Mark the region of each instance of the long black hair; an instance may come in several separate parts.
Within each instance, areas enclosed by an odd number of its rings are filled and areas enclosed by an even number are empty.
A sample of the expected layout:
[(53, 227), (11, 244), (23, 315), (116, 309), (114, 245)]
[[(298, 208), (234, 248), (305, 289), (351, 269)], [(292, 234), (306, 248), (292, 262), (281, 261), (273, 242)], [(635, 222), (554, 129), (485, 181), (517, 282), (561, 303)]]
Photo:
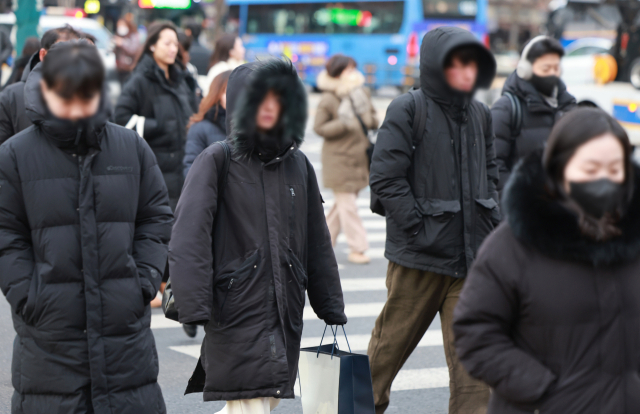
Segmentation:
[[(177, 26), (173, 23), (169, 21), (156, 21), (149, 26), (147, 38), (142, 48), (137, 60), (136, 65), (145, 54), (153, 57), (153, 53), (150, 48), (158, 42), (161, 32), (167, 29), (173, 30), (176, 34), (177, 38), (179, 33)], [(183, 57), (181, 49), (179, 46), (178, 50), (178, 54), (176, 57), (176, 62), (182, 62)]]
[[(580, 231), (586, 236), (594, 240), (605, 241), (622, 233), (616, 224), (624, 214), (633, 194), (634, 186), (634, 171), (632, 163), (632, 148), (626, 132), (616, 120), (599, 108), (578, 108), (570, 112), (557, 122), (550, 134), (543, 158), (543, 165), (547, 178), (547, 189), (551, 196), (559, 200), (564, 206), (577, 214)], [(579, 147), (591, 140), (606, 134), (612, 134), (620, 143), (624, 152), (624, 166), (625, 178), (623, 184), (624, 196), (613, 214), (606, 214), (600, 218), (596, 218), (586, 213), (567, 193), (564, 186), (564, 173), (566, 166)]]

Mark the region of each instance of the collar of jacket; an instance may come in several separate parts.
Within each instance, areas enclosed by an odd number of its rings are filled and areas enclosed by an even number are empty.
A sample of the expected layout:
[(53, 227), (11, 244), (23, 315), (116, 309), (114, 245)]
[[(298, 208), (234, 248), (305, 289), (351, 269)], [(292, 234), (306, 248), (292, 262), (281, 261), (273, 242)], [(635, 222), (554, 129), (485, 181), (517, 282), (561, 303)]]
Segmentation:
[(22, 82), (26, 82), (31, 71), (40, 63), (39, 52), (35, 52), (30, 58), (28, 63), (23, 72), (21, 79)]
[(567, 90), (566, 86), (562, 80), (559, 81), (557, 93), (557, 98), (558, 104), (556, 108), (551, 107), (548, 103), (546, 103), (544, 98), (535, 88), (530, 82), (520, 78), (514, 71), (507, 79), (503, 88), (503, 92), (509, 92), (519, 97), (527, 106), (529, 112), (539, 112), (554, 113), (558, 111), (566, 111), (567, 107), (572, 106), (576, 104), (576, 100)]
[[(281, 163), (283, 162), (295, 154), (299, 149), (298, 145), (294, 142), (285, 148), (280, 154), (264, 164), (265, 166), (269, 166)], [(251, 157), (259, 162), (263, 162), (260, 159), (258, 154), (255, 151)]]
[[(242, 156), (250, 156), (255, 150), (255, 121), (259, 106), (269, 91), (274, 91), (281, 99), (280, 127), (282, 132), (281, 142), (293, 142), (296, 148), (303, 144), (307, 115), (307, 95), (304, 86), (291, 62), (278, 59), (269, 59), (254, 67), (250, 76), (245, 77), (246, 82), (237, 99), (234, 110), (229, 107), (229, 99), (227, 99), (227, 108), (233, 112), (229, 137), (235, 155)], [(229, 98), (229, 85), (226, 93)]]
[(139, 71), (152, 80), (168, 88), (173, 89), (173, 86), (178, 85), (182, 79), (186, 77), (186, 71), (178, 60), (172, 65), (169, 65), (169, 77), (171, 82), (166, 78), (165, 73), (157, 64), (151, 55), (147, 54), (143, 54), (134, 71)]
[(449, 85), (445, 79), (444, 72), (444, 66), (447, 56), (455, 49), (461, 47), (475, 47), (478, 51), (478, 74), (475, 88), (489, 88), (496, 73), (496, 63), (494, 57), (474, 35), (468, 31), (457, 27), (449, 26), (443, 26), (430, 31), (423, 38), (420, 51), (420, 86), (424, 93), (443, 107), (451, 105), (460, 107), (464, 105), (463, 98), (461, 102), (460, 93), (456, 93)]
[[(595, 266), (605, 266), (632, 261), (640, 256), (640, 185), (636, 179), (634, 191), (625, 217), (617, 224), (622, 231), (621, 235), (605, 242), (597, 242), (583, 236), (579, 230), (577, 216), (549, 196), (545, 188), (545, 175), (542, 165), (542, 155), (540, 151), (528, 156), (516, 167), (505, 189), (503, 197), (503, 209), (506, 214), (508, 223), (514, 235), (523, 242), (532, 246), (547, 256), (562, 260), (578, 261)], [(640, 167), (634, 166), (634, 177), (640, 177)]]
[(342, 75), (340, 77), (336, 78), (330, 76), (325, 69), (317, 76), (317, 85), (320, 90), (333, 93), (340, 98), (348, 95), (355, 89), (361, 87), (365, 84), (365, 78), (362, 73), (356, 70), (350, 72)]
[(225, 131), (226, 125), (226, 109), (219, 105), (215, 105), (208, 110), (205, 114), (204, 118), (213, 124), (217, 126), (223, 131)]

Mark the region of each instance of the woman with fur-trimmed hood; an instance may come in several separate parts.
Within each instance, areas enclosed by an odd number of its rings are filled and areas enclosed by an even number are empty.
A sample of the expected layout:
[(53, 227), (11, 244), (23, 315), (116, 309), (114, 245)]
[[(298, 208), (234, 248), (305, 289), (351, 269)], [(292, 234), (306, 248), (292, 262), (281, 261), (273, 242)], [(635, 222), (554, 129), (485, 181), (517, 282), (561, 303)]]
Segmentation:
[(512, 175), (504, 193), (503, 208), (507, 218), (484, 242), (467, 278), (454, 314), (456, 349), (463, 366), (469, 373), (492, 387), (487, 414), (556, 413), (571, 414), (640, 413), (640, 184), (640, 167), (632, 163), (632, 149), (626, 133), (616, 120), (598, 108), (573, 109), (556, 123), (550, 134), (544, 154), (533, 153), (524, 158)]
[[(265, 62), (242, 65), (232, 72), (227, 87), (227, 106), (233, 114), (232, 127), (228, 140), (233, 150), (222, 200), (218, 200), (218, 172), (224, 157), (222, 145), (211, 145), (196, 158), (188, 174), (177, 208), (170, 246), (170, 271), (180, 323), (204, 324), (205, 336), (199, 361), (186, 392), (204, 392), (204, 401), (227, 400), (226, 413), (267, 413), (283, 398), (294, 398), (294, 386), (298, 363), (306, 289), (312, 307), (318, 316), (328, 324), (341, 325), (347, 322), (337, 265), (324, 216), (322, 201), (313, 167), (299, 148), (303, 140), (307, 113), (306, 92), (291, 62), (273, 59)], [(238, 89), (244, 87), (237, 100)]]
[(364, 88), (365, 78), (356, 68), (356, 62), (348, 56), (337, 54), (330, 59), (325, 70), (320, 73), (317, 79), (318, 88), (324, 92), (317, 109), (314, 125), (315, 132), (325, 139), (322, 150), (323, 180), (324, 187), (332, 189), (334, 193), (334, 204), (327, 217), (327, 222), (334, 246), (340, 232), (344, 231), (350, 250), (349, 261), (358, 264), (367, 264), (371, 259), (364, 253), (369, 249), (366, 231), (359, 216), (356, 201), (359, 192), (369, 185), (369, 162), (367, 151), (370, 144), (366, 131), (378, 128), (378, 120), (370, 98), (369, 92)]

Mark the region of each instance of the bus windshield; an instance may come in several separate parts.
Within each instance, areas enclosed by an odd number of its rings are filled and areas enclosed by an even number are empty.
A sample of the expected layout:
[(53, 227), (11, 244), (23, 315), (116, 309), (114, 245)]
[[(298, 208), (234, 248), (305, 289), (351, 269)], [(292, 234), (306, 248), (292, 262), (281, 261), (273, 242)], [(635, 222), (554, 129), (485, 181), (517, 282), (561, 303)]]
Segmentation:
[(404, 18), (404, 1), (358, 1), (354, 2), (329, 2), (286, 4), (249, 4), (246, 31), (250, 34), (276, 34), (281, 35), (304, 34), (391, 34), (399, 32)]
[(436, 18), (440, 17), (447, 18), (475, 18), (477, 13), (477, 0), (423, 0), (424, 18)]

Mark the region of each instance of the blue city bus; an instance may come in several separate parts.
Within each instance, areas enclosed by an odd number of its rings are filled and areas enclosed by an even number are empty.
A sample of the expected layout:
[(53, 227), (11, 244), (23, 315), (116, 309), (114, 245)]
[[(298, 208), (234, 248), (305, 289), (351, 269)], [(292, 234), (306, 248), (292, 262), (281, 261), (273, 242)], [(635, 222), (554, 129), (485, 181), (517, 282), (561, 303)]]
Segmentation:
[(253, 60), (275, 55), (285, 55), (295, 63), (303, 80), (314, 87), (316, 78), (330, 56), (337, 53), (342, 53), (353, 57), (358, 64), (359, 69), (365, 73), (368, 85), (373, 88), (385, 86), (409, 87), (414, 85), (417, 74), (420, 41), (427, 31), (442, 25), (453, 25), (466, 28), (487, 44), (487, 0), (344, 0), (331, 2), (315, 0), (228, 0), (229, 10), (226, 27), (238, 31), (246, 46), (248, 59)]

